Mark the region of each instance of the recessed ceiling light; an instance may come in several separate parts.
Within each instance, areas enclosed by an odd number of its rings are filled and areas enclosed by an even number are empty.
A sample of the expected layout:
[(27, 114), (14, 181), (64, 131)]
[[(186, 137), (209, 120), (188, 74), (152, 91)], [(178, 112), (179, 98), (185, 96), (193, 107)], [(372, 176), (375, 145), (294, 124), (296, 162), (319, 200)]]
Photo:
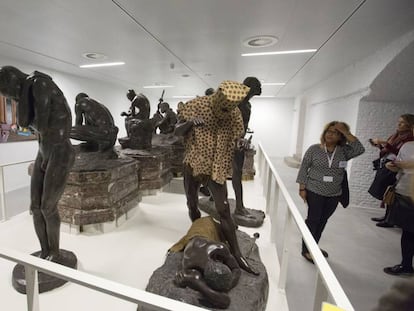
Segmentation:
[(190, 75), (188, 74), (182, 74), (181, 76), (185, 78), (190, 77)]
[(180, 99), (187, 98), (194, 98), (198, 97), (195, 95), (174, 95), (176, 96), (172, 96), (172, 98), (176, 98)]
[(107, 59), (107, 56), (101, 53), (91, 52), (87, 52), (82, 54), (83, 57), (90, 60), (102, 60)]
[(204, 76), (209, 77), (213, 75), (210, 73), (205, 73)]
[(293, 54), (308, 53), (312, 53), (317, 51), (317, 49), (306, 49), (304, 50), (295, 50), (277, 51), (270, 52), (252, 53), (244, 53), (240, 55), (242, 56), (259, 56), (274, 55)]
[(274, 36), (268, 35), (257, 35), (259, 36), (254, 36), (246, 39), (243, 41), (243, 45), (247, 47), (256, 48), (262, 48), (271, 46), (275, 45), (278, 41), (278, 38)]
[(143, 88), (148, 89), (164, 88), (170, 88), (175, 86), (169, 85), (160, 85), (154, 84), (156, 85), (151, 85), (143, 86)]
[(126, 63), (122, 62), (112, 62), (108, 63), (103, 63), (91, 64), (81, 65), (78, 67), (83, 68), (88, 68), (99, 67), (116, 66), (123, 65)]
[(286, 84), (282, 82), (262, 82), (262, 86), (282, 86)]

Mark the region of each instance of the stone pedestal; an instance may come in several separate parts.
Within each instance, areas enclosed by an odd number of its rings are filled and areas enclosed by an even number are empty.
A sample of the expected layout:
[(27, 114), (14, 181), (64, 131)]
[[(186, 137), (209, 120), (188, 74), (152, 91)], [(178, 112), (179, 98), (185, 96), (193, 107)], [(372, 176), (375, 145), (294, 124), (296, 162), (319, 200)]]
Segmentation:
[(154, 191), (159, 189), (166, 185), (172, 178), (170, 160), (169, 156), (170, 152), (160, 147), (153, 147), (150, 149), (140, 150), (125, 148), (127, 149), (122, 149), (118, 148), (117, 151), (121, 158), (131, 158), (139, 162), (139, 171), (138, 175), (139, 185), (139, 190), (142, 195), (150, 194)]
[[(242, 270), (238, 284), (228, 292), (232, 304), (225, 310), (232, 311), (264, 311), (266, 308), (269, 287), (268, 276), (265, 267), (261, 261), (257, 245), (254, 240), (245, 233), (237, 230), (236, 232), (241, 252), (245, 255), (248, 262), (254, 270), (260, 273), (257, 277)], [(166, 256), (165, 263), (153, 273), (146, 288), (146, 291), (184, 302), (211, 310), (221, 310), (208, 306), (200, 293), (187, 287), (185, 288), (177, 287), (174, 283), (176, 272), (182, 268), (183, 251), (178, 253), (171, 253)], [(141, 306), (136, 310), (141, 311), (146, 311), (150, 309), (148, 308)]]
[(58, 207), (62, 222), (77, 226), (110, 222), (116, 222), (118, 218), (137, 205), (140, 200), (138, 181), (138, 162), (132, 159), (102, 159), (96, 158), (91, 155), (78, 154), (75, 164), (70, 173), (65, 190), (58, 204)]
[(174, 177), (179, 177), (183, 176), (183, 169), (184, 149), (183, 138), (176, 136), (172, 134), (157, 134), (152, 137), (152, 144), (154, 147), (158, 147), (167, 151), (169, 159), (171, 174), (172, 173)]
[[(248, 215), (240, 215), (235, 213), (236, 203), (235, 199), (228, 199), (230, 211), (232, 217), (235, 224), (246, 227), (256, 228), (262, 226), (265, 218), (265, 214), (263, 211), (246, 208)], [(198, 206), (201, 211), (205, 212), (214, 218), (219, 220), (219, 216), (217, 211), (213, 200), (207, 197), (202, 197), (204, 198), (199, 198), (199, 202)]]
[[(47, 292), (64, 285), (67, 281), (50, 275), (39, 271), (38, 274), (38, 285), (39, 293)], [(12, 274), (12, 285), (19, 293), (26, 294), (26, 287), (25, 268), (22, 264), (17, 264), (14, 268)], [(64, 249), (60, 249), (60, 256), (57, 262), (62, 265), (73, 269), (77, 269), (77, 259), (76, 255), (72, 252)], [(37, 251), (31, 255), (38, 257), (42, 251)]]
[(243, 168), (242, 173), (242, 180), (253, 180), (255, 175), (254, 160), (254, 155), (256, 154), (256, 150), (252, 149), (249, 149), (245, 151), (245, 155)]

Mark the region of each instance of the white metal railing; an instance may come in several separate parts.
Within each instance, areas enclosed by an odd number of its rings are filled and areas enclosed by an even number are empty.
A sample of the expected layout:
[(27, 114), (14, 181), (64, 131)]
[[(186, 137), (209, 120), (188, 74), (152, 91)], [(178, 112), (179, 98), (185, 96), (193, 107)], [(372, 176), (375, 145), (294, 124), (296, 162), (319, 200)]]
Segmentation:
[(3, 168), (5, 167), (17, 165), (26, 163), (30, 163), (34, 161), (35, 160), (28, 160), (24, 161), (14, 162), (4, 164), (0, 164), (0, 209), (2, 217), (0, 218), (0, 222), (7, 220), (6, 204), (5, 195), (5, 187), (4, 172)]
[(48, 274), (99, 292), (131, 302), (151, 310), (160, 311), (168, 310), (175, 311), (205, 311), (206, 309), (198, 307), (138, 289), (99, 277), (92, 275), (88, 273), (69, 268), (34, 256), (8, 249), (0, 248), (0, 257), (23, 265), (25, 269), (26, 282), (27, 308), (28, 311), (39, 311), (39, 298), (37, 276), (38, 271)]
[(258, 146), (257, 159), (258, 167), (263, 185), (263, 194), (266, 199), (266, 213), (269, 214), (271, 221), (271, 239), (275, 244), (276, 219), (280, 192), (287, 204), (285, 223), (283, 238), (283, 249), (281, 258), (279, 284), (278, 282), (279, 289), (285, 290), (287, 276), (289, 252), (289, 241), (293, 227), (293, 219), (299, 230), (308, 249), (311, 254), (317, 270), (317, 278), (313, 310), (316, 311), (321, 309), (322, 302), (328, 300), (328, 294), (335, 305), (348, 311), (354, 311), (353, 307), (321, 251), (305, 223), (300, 213), (282, 180), (272, 164), (269, 157), (265, 152), (260, 142)]

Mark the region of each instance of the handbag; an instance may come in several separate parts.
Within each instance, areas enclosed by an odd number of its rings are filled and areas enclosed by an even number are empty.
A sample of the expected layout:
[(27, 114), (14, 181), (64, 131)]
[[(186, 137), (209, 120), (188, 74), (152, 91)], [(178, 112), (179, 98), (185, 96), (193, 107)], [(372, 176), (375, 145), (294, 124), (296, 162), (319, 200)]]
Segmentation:
[(395, 199), (395, 188), (396, 184), (395, 184), (387, 187), (385, 193), (384, 191), (383, 200), (382, 200), (384, 203), (385, 204), (389, 206), (393, 204)]
[(343, 207), (343, 208), (347, 208), (349, 204), (350, 199), (349, 186), (348, 182), (347, 173), (345, 169), (344, 171), (344, 175), (343, 180), (341, 185), (342, 191), (342, 193), (340, 197), (339, 196), (339, 201)]
[(390, 206), (394, 203), (395, 199), (395, 190), (396, 186), (401, 178), (403, 174), (404, 173), (401, 173), (394, 184), (387, 187), (384, 193), (382, 201), (385, 205)]

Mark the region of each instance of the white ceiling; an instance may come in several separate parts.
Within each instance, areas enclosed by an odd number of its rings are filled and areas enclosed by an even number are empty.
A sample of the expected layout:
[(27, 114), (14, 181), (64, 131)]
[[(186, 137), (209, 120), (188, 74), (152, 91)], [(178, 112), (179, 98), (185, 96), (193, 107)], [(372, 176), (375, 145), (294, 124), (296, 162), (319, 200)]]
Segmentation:
[[(114, 82), (151, 96), (160, 94), (161, 90), (143, 90), (142, 86), (157, 83), (175, 85), (165, 91), (167, 99), (177, 95), (201, 95), (207, 87), (216, 87), (222, 80), (229, 79), (242, 81), (245, 77), (253, 75), (266, 82), (287, 82), (285, 86), (264, 86), (262, 95), (276, 95), (280, 97), (293, 97), (338, 71), (372, 53), (414, 28), (414, 0), (167, 0), (0, 0), (0, 55), (59, 71), (100, 80)], [(125, 61), (125, 66), (86, 69), (80, 69), (79, 65), (91, 62), (81, 57), (84, 52), (99, 52), (108, 56), (107, 61)], [(272, 47), (258, 49), (245, 47), (242, 43), (244, 39), (257, 35), (273, 35), (279, 38), (278, 43)], [(281, 50), (308, 49), (318, 49), (317, 53), (253, 57), (242, 57), (241, 53)]]

